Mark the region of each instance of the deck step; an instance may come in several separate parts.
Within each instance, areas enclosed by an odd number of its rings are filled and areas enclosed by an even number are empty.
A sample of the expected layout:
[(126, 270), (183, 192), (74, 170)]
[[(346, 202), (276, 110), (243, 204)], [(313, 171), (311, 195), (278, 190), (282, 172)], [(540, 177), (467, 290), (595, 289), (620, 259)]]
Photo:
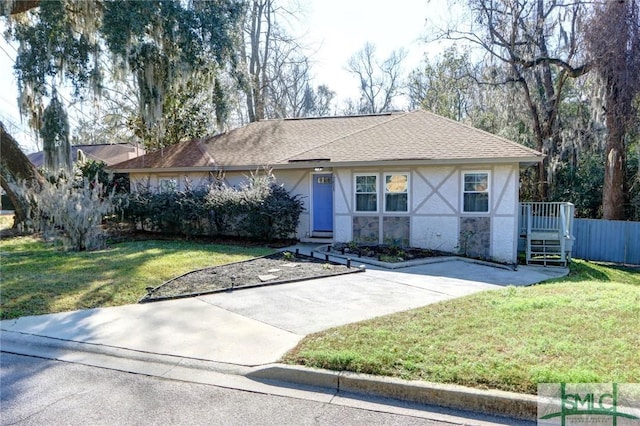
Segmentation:
[(532, 231), (529, 237), (533, 240), (558, 240), (560, 239), (560, 235), (558, 231)]
[[(541, 238), (541, 233), (534, 234), (532, 233), (528, 239), (527, 250), (527, 264), (534, 263), (541, 263), (546, 266), (548, 264), (561, 264), (566, 267), (567, 261), (566, 247), (563, 240), (558, 238), (558, 234), (556, 232), (554, 238)], [(550, 233), (544, 233), (548, 237)]]

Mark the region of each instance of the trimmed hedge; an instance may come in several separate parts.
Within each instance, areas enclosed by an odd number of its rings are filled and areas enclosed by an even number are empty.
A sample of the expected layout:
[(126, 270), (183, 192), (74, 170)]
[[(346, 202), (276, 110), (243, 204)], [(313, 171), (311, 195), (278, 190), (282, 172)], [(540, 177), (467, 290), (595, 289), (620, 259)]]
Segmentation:
[(124, 220), (130, 223), (138, 229), (172, 234), (222, 236), (238, 236), (251, 239), (268, 241), (289, 238), (295, 235), (303, 205), (300, 195), (290, 195), (281, 185), (277, 185), (274, 177), (270, 172), (265, 175), (252, 175), (246, 184), (238, 188), (232, 188), (219, 181), (205, 188), (191, 189), (188, 181), (184, 191), (174, 191), (152, 192), (148, 186), (139, 188), (135, 193), (123, 195), (120, 200), (120, 211)]

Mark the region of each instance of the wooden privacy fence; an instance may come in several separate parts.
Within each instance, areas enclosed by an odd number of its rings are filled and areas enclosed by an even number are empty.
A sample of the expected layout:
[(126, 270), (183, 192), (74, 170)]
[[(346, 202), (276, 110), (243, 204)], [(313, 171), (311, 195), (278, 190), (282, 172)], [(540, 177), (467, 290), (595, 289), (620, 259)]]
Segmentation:
[(640, 265), (640, 222), (585, 219), (574, 219), (574, 232), (575, 240), (572, 255), (575, 258), (598, 261), (603, 261), (636, 265)]

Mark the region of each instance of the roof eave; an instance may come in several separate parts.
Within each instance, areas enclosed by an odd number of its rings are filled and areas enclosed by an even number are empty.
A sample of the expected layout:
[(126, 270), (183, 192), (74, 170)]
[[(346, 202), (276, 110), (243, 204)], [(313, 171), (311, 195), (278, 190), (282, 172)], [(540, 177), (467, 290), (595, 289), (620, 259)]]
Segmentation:
[(175, 173), (198, 172), (208, 172), (221, 170), (228, 171), (253, 171), (265, 168), (271, 168), (275, 170), (302, 169), (321, 167), (373, 167), (396, 166), (414, 166), (427, 165), (432, 166), (457, 164), (458, 165), (512, 164), (517, 163), (522, 168), (533, 166), (542, 161), (542, 156), (528, 156), (524, 157), (475, 158), (449, 159), (409, 159), (366, 161), (338, 161), (334, 162), (329, 160), (300, 161), (268, 165), (259, 165), (255, 164), (245, 165), (183, 167), (163, 168), (108, 169), (116, 173)]
[(535, 156), (513, 157), (480, 158), (440, 159), (410, 159), (363, 161), (317, 161), (303, 162), (299, 161), (294, 163), (278, 164), (272, 166), (273, 169), (291, 169), (304, 168), (327, 167), (362, 167), (397, 166), (414, 166), (427, 165), (431, 166), (446, 165), (451, 165), (504, 164), (512, 164), (516, 163), (521, 165), (527, 167), (537, 164), (543, 160), (542, 156), (533, 155)]
[(202, 172), (208, 172), (217, 170), (220, 168), (213, 166), (198, 166), (196, 167), (179, 167), (157, 168), (113, 168), (107, 167), (108, 170), (115, 173), (140, 173), (144, 174), (153, 173), (181, 173), (201, 171)]

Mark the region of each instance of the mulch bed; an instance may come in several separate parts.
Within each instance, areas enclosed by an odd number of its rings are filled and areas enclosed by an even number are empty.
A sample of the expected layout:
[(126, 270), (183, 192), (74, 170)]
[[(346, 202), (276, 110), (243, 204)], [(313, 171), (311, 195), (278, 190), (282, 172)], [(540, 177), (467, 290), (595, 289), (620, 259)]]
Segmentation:
[(243, 288), (279, 284), (326, 277), (364, 271), (355, 267), (349, 268), (345, 265), (325, 260), (324, 258), (313, 258), (309, 256), (287, 252), (281, 252), (259, 258), (193, 271), (170, 280), (160, 286), (150, 290), (148, 294), (141, 299), (141, 303), (195, 296)]
[(332, 245), (331, 250), (336, 253), (344, 255), (352, 255), (358, 257), (366, 257), (389, 263), (402, 262), (419, 259), (448, 256), (453, 256), (456, 254), (436, 250), (407, 247), (399, 247), (391, 245), (381, 245), (357, 244), (337, 243)]

